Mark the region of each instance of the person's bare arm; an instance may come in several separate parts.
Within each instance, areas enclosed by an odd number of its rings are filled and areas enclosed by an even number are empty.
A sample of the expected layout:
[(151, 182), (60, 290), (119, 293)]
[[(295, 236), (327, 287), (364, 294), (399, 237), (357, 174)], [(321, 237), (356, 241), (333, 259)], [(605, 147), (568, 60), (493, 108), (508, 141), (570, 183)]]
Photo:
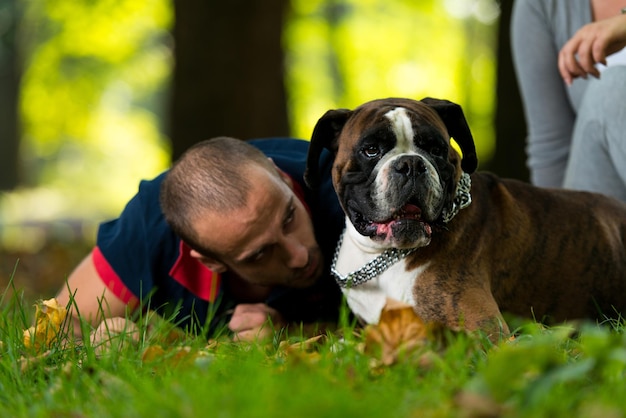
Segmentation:
[(126, 313), (126, 304), (117, 297), (107, 288), (95, 269), (91, 253), (82, 260), (82, 261), (69, 276), (67, 281), (59, 291), (56, 297), (58, 302), (61, 306), (68, 306), (71, 320), (71, 329), (75, 338), (81, 338), (81, 330), (79, 317), (93, 326), (97, 326), (104, 318), (119, 317), (124, 317)]

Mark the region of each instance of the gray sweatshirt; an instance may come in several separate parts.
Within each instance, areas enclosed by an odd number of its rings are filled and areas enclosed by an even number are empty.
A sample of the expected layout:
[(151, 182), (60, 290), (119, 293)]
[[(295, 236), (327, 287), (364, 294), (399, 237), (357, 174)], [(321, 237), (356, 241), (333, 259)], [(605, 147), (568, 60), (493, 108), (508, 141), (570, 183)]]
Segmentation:
[(552, 187), (561, 187), (567, 162), (576, 115), (583, 94), (589, 81), (577, 78), (570, 87), (565, 84), (558, 71), (558, 53), (564, 44), (583, 26), (592, 21), (591, 6), (589, 0), (515, 0), (511, 24), (513, 60), (520, 89), (528, 130), (527, 145), (528, 165), (531, 175), (531, 182), (539, 186)]

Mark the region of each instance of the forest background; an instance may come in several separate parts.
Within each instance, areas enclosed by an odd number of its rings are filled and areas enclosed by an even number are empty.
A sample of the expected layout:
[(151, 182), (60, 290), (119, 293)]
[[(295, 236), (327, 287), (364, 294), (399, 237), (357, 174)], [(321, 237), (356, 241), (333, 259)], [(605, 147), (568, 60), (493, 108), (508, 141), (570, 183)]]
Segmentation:
[(136, 191), (139, 180), (155, 177), (194, 142), (222, 134), (243, 139), (271, 136), (291, 136), (308, 139), (317, 120), (330, 108), (353, 108), (366, 101), (389, 96), (420, 98), (427, 96), (449, 99), (462, 105), (476, 141), (481, 168), (505, 176), (527, 180), (524, 149), (526, 131), (510, 57), (509, 24), (512, 0), (228, 0), (0, 0), (0, 283), (5, 289), (9, 280), (30, 299), (50, 298), (94, 242), (97, 223), (116, 216)]

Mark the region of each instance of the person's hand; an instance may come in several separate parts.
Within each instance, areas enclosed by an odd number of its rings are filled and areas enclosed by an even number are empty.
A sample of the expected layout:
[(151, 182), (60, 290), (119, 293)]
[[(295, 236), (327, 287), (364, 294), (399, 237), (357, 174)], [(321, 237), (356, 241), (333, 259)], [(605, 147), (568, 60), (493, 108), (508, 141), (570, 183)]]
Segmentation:
[(579, 29), (575, 34), (563, 47), (559, 53), (558, 62), (559, 71), (566, 84), (570, 85), (574, 78), (581, 77), (586, 78), (588, 74), (599, 78), (599, 70), (594, 66), (598, 63), (606, 64), (606, 57), (620, 50), (626, 46), (626, 14), (621, 14), (616, 16), (588, 24)]
[(264, 339), (273, 335), (274, 329), (284, 326), (284, 320), (278, 311), (262, 303), (257, 304), (240, 304), (236, 306), (228, 326), (234, 334), (233, 339), (241, 341), (253, 341), (257, 339)]
[(139, 330), (136, 324), (130, 320), (123, 317), (108, 318), (103, 320), (96, 329), (91, 332), (91, 341), (95, 349), (95, 354), (102, 354), (113, 349), (120, 350), (124, 344), (129, 343), (135, 344), (139, 342)]

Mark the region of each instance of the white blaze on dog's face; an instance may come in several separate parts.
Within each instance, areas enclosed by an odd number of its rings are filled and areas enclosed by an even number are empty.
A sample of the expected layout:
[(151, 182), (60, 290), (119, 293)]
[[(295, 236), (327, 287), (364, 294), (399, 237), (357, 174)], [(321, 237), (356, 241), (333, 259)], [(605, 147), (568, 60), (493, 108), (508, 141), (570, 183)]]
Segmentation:
[[(367, 109), (355, 113), (352, 120), (348, 121), (340, 135), (350, 137), (352, 141), (339, 140), (337, 171), (337, 190), (344, 209), (355, 229), (377, 247), (413, 248), (429, 245), (434, 227), (441, 222), (441, 213), (454, 196), (456, 166), (448, 158), (450, 153), (449, 134), (436, 114), (425, 105), (414, 109), (400, 106), (389, 106), (371, 111)], [(340, 160), (349, 153), (341, 147), (349, 147), (350, 158), (344, 163)]]
[[(376, 166), (374, 172), (376, 179), (372, 196), (374, 201), (379, 204), (379, 212), (384, 213), (393, 213), (402, 218), (396, 206), (404, 199), (403, 190), (392, 183), (403, 177), (407, 177), (407, 181), (411, 179), (411, 171), (416, 175), (420, 175), (426, 191), (422, 199), (422, 217), (433, 220), (438, 215), (437, 211), (443, 196), (443, 186), (440, 181), (436, 167), (429, 161), (424, 150), (419, 150), (414, 141), (414, 132), (405, 108), (395, 108), (384, 115), (391, 121), (391, 129), (396, 138), (396, 146), (382, 158)], [(407, 218), (416, 213), (416, 208), (410, 203), (406, 203), (401, 210)], [(385, 230), (386, 225), (381, 225), (378, 229)], [(395, 173), (400, 171), (400, 176)]]

